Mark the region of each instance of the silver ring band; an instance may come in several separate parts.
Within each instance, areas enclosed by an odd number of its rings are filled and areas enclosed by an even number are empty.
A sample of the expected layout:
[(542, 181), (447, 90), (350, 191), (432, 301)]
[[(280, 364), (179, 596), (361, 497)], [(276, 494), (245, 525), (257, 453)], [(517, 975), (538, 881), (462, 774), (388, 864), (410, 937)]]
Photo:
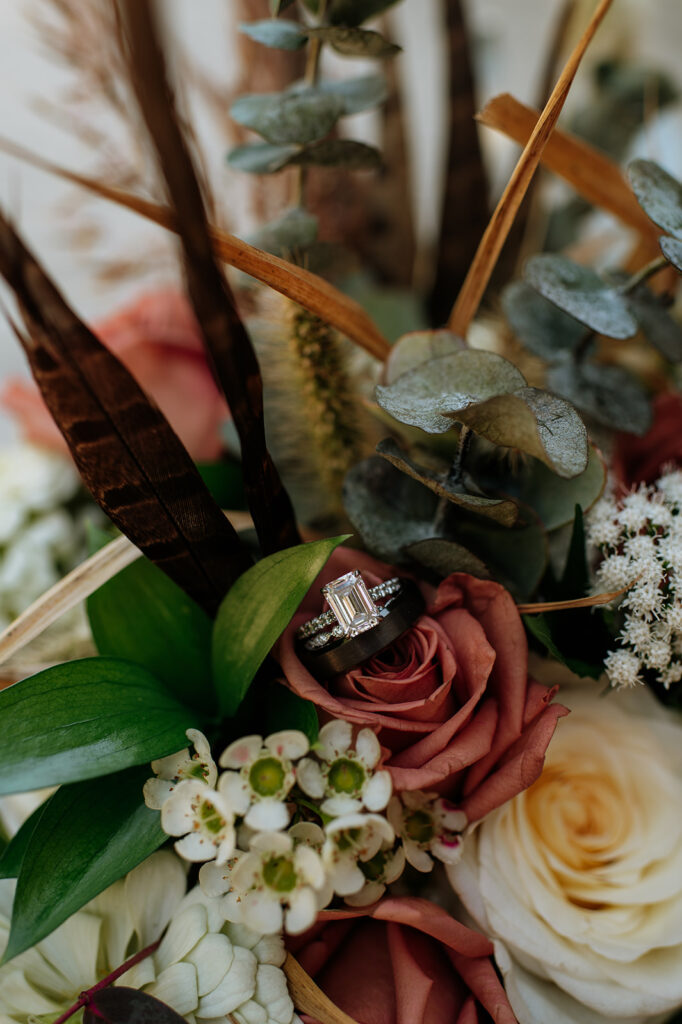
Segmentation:
[[(301, 625), (296, 633), (297, 639), (304, 640), (315, 637), (316, 642), (313, 647), (323, 646), (332, 639), (339, 639), (345, 636), (346, 632), (340, 624), (332, 611), (329, 610)], [(400, 578), (394, 577), (368, 590), (370, 598), (376, 603), (394, 596), (401, 590), (402, 584)], [(322, 633), (329, 626), (335, 627), (327, 634)], [(318, 638), (317, 634), (322, 634)]]

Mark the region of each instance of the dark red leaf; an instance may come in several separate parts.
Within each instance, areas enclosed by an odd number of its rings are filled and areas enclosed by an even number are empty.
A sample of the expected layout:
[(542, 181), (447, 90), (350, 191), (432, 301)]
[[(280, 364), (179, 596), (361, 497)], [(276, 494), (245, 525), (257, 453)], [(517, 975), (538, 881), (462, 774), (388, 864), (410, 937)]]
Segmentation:
[(137, 989), (125, 987), (106, 987), (92, 994), (83, 1014), (83, 1024), (158, 1024), (186, 1024), (185, 1019), (165, 1003)]

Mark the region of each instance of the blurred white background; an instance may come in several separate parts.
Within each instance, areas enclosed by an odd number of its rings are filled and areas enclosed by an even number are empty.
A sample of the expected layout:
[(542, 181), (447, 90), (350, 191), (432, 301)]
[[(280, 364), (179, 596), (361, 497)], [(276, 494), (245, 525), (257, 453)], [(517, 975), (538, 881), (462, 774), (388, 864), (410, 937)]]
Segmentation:
[[(130, 214), (101, 202), (96, 218), (106, 229), (90, 256), (68, 244), (64, 227), (64, 204), (73, 199), (73, 188), (0, 153), (0, 204), (7, 209), (81, 315), (89, 319), (100, 317), (153, 281), (169, 280), (170, 263), (162, 258), (141, 286), (130, 280), (105, 285), (95, 279), (93, 260), (103, 259), (109, 246), (115, 252), (141, 252), (151, 236), (153, 246), (160, 244), (164, 234)], [(41, 97), (56, 101), (73, 81), (68, 71), (44, 52), (29, 17), (38, 0), (2, 0), (0, 7), (0, 134), (68, 167), (88, 172), (93, 166), (93, 151), (35, 107)], [(407, 83), (414, 201), (420, 238), (428, 238), (436, 228), (443, 147), (444, 96), (443, 9), (439, 0), (403, 0), (392, 13), (394, 32), (406, 50), (400, 58), (402, 79)], [(468, 18), (476, 36), (480, 105), (498, 92), (509, 91), (525, 102), (534, 102), (544, 57), (563, 0), (467, 0)], [(675, 76), (682, 87), (682, 72), (679, 56), (682, 39), (682, 4), (676, 0), (617, 0), (596, 41), (589, 60), (617, 50), (648, 61)], [(163, 0), (172, 30), (206, 71), (220, 81), (230, 77), (231, 0)], [(204, 113), (198, 112), (199, 133), (220, 181), (239, 208), (239, 175), (224, 166), (224, 143)], [(489, 134), (483, 139), (495, 186), (503, 185), (515, 155), (515, 149)], [(23, 357), (4, 319), (0, 316), (0, 380), (10, 373), (26, 373)], [(12, 436), (12, 425), (0, 411), (0, 442)], [(596, 0), (580, 0), (583, 25)], [(587, 71), (581, 70), (575, 96), (584, 95)], [(238, 215), (229, 227), (241, 228)]]

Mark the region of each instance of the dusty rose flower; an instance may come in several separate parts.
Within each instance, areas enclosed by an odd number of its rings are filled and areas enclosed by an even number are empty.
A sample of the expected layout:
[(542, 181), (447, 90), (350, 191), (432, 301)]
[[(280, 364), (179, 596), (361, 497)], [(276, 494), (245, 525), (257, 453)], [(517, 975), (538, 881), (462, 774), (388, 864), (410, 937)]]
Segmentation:
[[(221, 449), (219, 426), (228, 415), (227, 407), (209, 369), (199, 329), (190, 305), (182, 294), (170, 288), (146, 293), (119, 312), (93, 325), (93, 332), (130, 371), (144, 390), (154, 399), (194, 458), (200, 460), (217, 459)], [(24, 436), (29, 440), (44, 447), (64, 451), (67, 447), (35, 384), (22, 378), (9, 378), (0, 394), (0, 402), (18, 422)]]
[(631, 434), (617, 434), (613, 458), (613, 468), (616, 476), (627, 489), (641, 482), (652, 483), (660, 476), (664, 466), (672, 464), (677, 468), (682, 467), (682, 399), (678, 393), (668, 392), (657, 395), (653, 402), (653, 425), (643, 437), (637, 437)]
[(396, 570), (354, 550), (337, 548), (275, 650), (289, 688), (316, 705), (324, 718), (333, 717), (373, 727), (386, 751), (385, 766), (390, 770), (396, 790), (437, 790), (464, 811), (470, 821), (477, 820), (531, 784), (538, 777), (555, 724), (566, 709), (550, 702), (555, 692), (527, 679), (527, 644), (522, 624), (511, 595), (500, 585), (464, 574), (453, 574), (436, 589), (423, 586), (428, 610), (402, 638), (370, 661), (323, 686), (305, 668), (296, 654), (294, 634), (303, 621), (320, 612), (320, 586), (356, 567), (370, 586), (396, 574)]
[[(413, 897), (397, 898), (389, 897), (367, 908), (322, 912), (315, 926), (302, 936), (291, 940), (290, 948), (303, 967), (336, 1005), (355, 1020), (368, 1024), (477, 1024), (480, 1011), (486, 1011), (496, 1024), (515, 1024), (516, 1020), (490, 960), (492, 946), (488, 939), (452, 918), (445, 910), (429, 901)], [(305, 1022), (312, 1024), (313, 1018), (303, 1016)]]

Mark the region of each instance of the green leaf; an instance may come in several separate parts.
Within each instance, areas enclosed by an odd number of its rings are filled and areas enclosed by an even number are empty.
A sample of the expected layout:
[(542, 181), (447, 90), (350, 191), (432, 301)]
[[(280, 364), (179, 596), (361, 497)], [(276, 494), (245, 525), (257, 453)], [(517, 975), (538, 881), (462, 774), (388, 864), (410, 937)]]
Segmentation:
[(161, 682), (140, 666), (113, 658), (88, 658), (49, 668), (0, 692), (0, 793), (20, 792), (60, 783), (92, 778), (171, 754), (186, 745), (185, 730), (198, 724), (197, 715), (183, 706), (169, 694)]
[(344, 103), (340, 97), (312, 87), (294, 89), (279, 93), (266, 93), (241, 96), (232, 103), (229, 113), (233, 120), (263, 136), (268, 143), (279, 146), (293, 144), (302, 145), (320, 140), (329, 133), (337, 121), (344, 113)]
[(406, 560), (405, 550), (407, 546), (438, 535), (433, 523), (439, 501), (433, 493), (378, 456), (373, 456), (354, 465), (346, 476), (344, 483), (343, 498), (346, 513), (368, 549), (380, 559), (393, 564), (404, 564)]
[(435, 573), (443, 578), (455, 572), (464, 572), (482, 579), (491, 579), (491, 573), (483, 561), (461, 545), (448, 539), (436, 537), (420, 541), (406, 547), (405, 551), (414, 561)]
[(402, 335), (394, 344), (386, 361), (384, 369), (383, 383), (389, 385), (395, 382), (402, 374), (434, 359), (457, 352), (465, 350), (467, 346), (465, 341), (448, 330), (417, 330)]
[(330, 21), (335, 25), (341, 25), (356, 26), (369, 19), (379, 14), (394, 4), (397, 0), (333, 0), (329, 13)]
[(36, 826), (52, 797), (49, 798), (39, 805), (23, 823), (11, 840), (0, 858), (0, 878), (17, 878), (27, 849)]
[(666, 258), (678, 271), (682, 272), (682, 241), (667, 237), (661, 237), (659, 241), (663, 254)]
[(511, 526), (517, 521), (519, 513), (518, 506), (512, 501), (489, 497), (469, 492), (463, 483), (453, 484), (448, 481), (448, 467), (445, 466), (444, 472), (435, 472), (416, 463), (406, 455), (391, 437), (380, 442), (376, 449), (379, 455), (384, 458), (397, 468), (422, 484), (438, 495), (474, 514), (478, 514), (492, 519), (506, 526)]
[(550, 367), (547, 377), (547, 386), (562, 395), (598, 422), (613, 429), (629, 432), (641, 436), (649, 429), (652, 419), (650, 404), (646, 394), (636, 378), (622, 367), (600, 365), (586, 360), (579, 363), (569, 359)]
[(582, 597), (588, 593), (590, 581), (584, 523), (583, 509), (578, 503), (576, 506), (570, 544), (563, 573), (559, 585), (560, 593), (556, 594), (557, 599), (569, 599)]
[(212, 658), (214, 679), (222, 713), (231, 716), (235, 714), (259, 667), (293, 616), (305, 595), (333, 551), (349, 535), (344, 535), (284, 549), (263, 559), (239, 577), (220, 605), (214, 626)]
[(610, 337), (623, 339), (633, 336), (637, 331), (637, 323), (628, 308), (626, 297), (619, 290), (608, 285), (591, 268), (579, 265), (559, 255), (546, 253), (531, 257), (525, 265), (525, 278), (542, 295), (561, 309), (593, 330)]
[(422, 329), (426, 324), (426, 317), (419, 297), (412, 289), (380, 285), (369, 279), (363, 272), (356, 272), (342, 282), (341, 286), (344, 293), (357, 300), (390, 342), (394, 342), (408, 330)]
[(539, 357), (548, 361), (554, 361), (559, 353), (572, 350), (586, 334), (584, 325), (564, 312), (525, 281), (516, 281), (506, 287), (502, 294), (502, 306), (504, 313), (514, 332), (527, 349)]
[(297, 23), (289, 20), (278, 20), (274, 18), (242, 23), (238, 26), (239, 31), (259, 43), (269, 47), (292, 51), (298, 50), (305, 45), (307, 35)]
[(216, 697), (211, 674), (211, 643), (212, 621), (192, 599), (147, 559), (139, 559), (112, 578), (87, 599), (87, 610), (91, 628), (97, 649), (101, 655), (127, 660), (143, 667), (164, 683), (171, 693), (186, 704), (206, 712), (215, 710)]
[(266, 705), (265, 730), (266, 734), (286, 729), (294, 729), (303, 732), (312, 744), (316, 741), (319, 733), (319, 722), (316, 708), (313, 703), (298, 696), (281, 683), (273, 682), (268, 691)]
[(555, 641), (550, 623), (546, 615), (523, 615), (522, 619), (526, 628), (542, 645), (553, 658), (580, 677), (598, 678), (603, 672), (603, 663), (592, 664), (579, 658), (573, 658), (563, 653)]
[(469, 426), (474, 432), (498, 445), (519, 449), (541, 460), (562, 476), (572, 477), (583, 471), (587, 463), (587, 434), (580, 417), (568, 403), (540, 389), (527, 387), (520, 371), (507, 360), (490, 352), (466, 350), (431, 360), (403, 374), (389, 386), (378, 386), (376, 391), (378, 403), (398, 421), (419, 427), (429, 433), (442, 433), (450, 429), (455, 421)]
[(266, 251), (277, 255), (288, 254), (296, 250), (306, 250), (316, 241), (318, 230), (318, 218), (297, 206), (288, 210), (275, 220), (262, 226), (247, 239), (252, 244)]
[(340, 98), (344, 105), (344, 115), (351, 115), (377, 106), (385, 102), (388, 96), (388, 88), (385, 78), (380, 75), (368, 75), (352, 79), (346, 79), (335, 81), (324, 81), (319, 83), (317, 87), (320, 91)]
[(628, 305), (639, 324), (640, 329), (649, 342), (670, 362), (678, 362), (682, 360), (682, 327), (665, 309), (661, 298), (645, 287), (640, 287), (628, 296)]
[(538, 587), (547, 566), (548, 552), (546, 533), (540, 523), (508, 529), (493, 523), (482, 525), (480, 521), (470, 519), (457, 522), (453, 535), (455, 541), (471, 552), (484, 563), (493, 578), (512, 592), (519, 599), (528, 600)]
[(653, 161), (639, 159), (632, 162), (628, 167), (628, 173), (633, 190), (640, 205), (653, 222), (678, 239), (682, 239), (682, 184)]
[(428, 433), (444, 433), (452, 428), (459, 414), (471, 405), (506, 392), (511, 392), (525, 386), (526, 382), (522, 374), (511, 362), (493, 353), (468, 349), (429, 360), (404, 373), (389, 385), (377, 387), (376, 393), (378, 404), (400, 422), (419, 427)]
[(271, 145), (267, 143), (256, 143), (236, 147), (230, 151), (227, 158), (228, 164), (235, 169), (249, 173), (260, 174), (268, 174), (277, 172), (287, 165), (288, 161), (299, 151), (297, 146)]
[(316, 38), (329, 45), (336, 52), (343, 56), (377, 58), (381, 59), (393, 56), (402, 51), (401, 47), (387, 40), (377, 32), (351, 27), (332, 26), (307, 29), (307, 34), (312, 38)]
[(290, 165), (336, 166), (348, 169), (379, 169), (382, 165), (382, 159), (380, 151), (374, 147), (358, 141), (347, 139), (325, 139), (310, 145), (306, 146), (288, 161)]
[(238, 460), (230, 457), (226, 457), (214, 462), (197, 463), (197, 469), (215, 501), (224, 509), (246, 509), (246, 503), (242, 466)]
[(84, 781), (60, 788), (49, 801), (35, 828), (23, 860), (18, 878), (8, 945), (3, 958), (6, 962), (47, 936), (71, 915), (156, 850), (167, 838), (161, 829), (159, 812), (147, 809), (142, 800), (142, 787), (149, 774), (149, 768), (135, 768), (96, 780)]

